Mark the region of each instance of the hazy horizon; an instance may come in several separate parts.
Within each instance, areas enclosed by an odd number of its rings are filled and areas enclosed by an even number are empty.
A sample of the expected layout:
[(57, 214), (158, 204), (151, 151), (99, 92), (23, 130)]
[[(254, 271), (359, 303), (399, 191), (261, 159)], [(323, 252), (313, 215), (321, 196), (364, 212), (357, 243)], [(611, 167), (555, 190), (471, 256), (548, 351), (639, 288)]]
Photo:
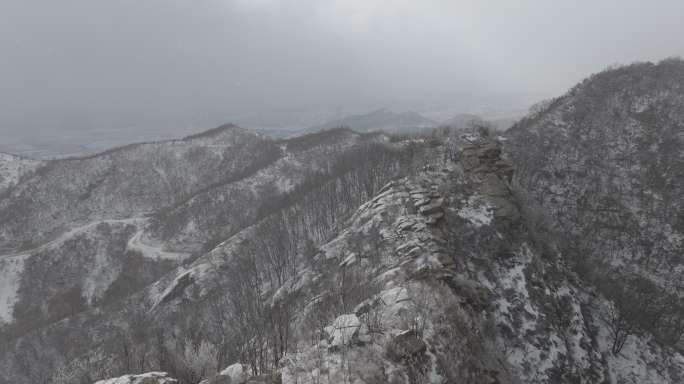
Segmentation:
[(74, 0), (60, 2), (44, 1), (4, 0), (0, 6), (0, 47), (4, 56), (0, 66), (0, 133), (10, 138), (14, 135), (37, 136), (47, 140), (64, 132), (95, 132), (118, 129), (134, 132), (178, 132), (208, 128), (228, 121), (250, 126), (307, 126), (347, 114), (362, 113), (385, 107), (396, 111), (413, 110), (434, 117), (463, 112), (511, 112), (560, 94), (585, 77), (615, 63), (654, 61), (683, 53), (684, 41), (679, 20), (684, 8), (681, 1), (665, 0), (647, 4), (640, 1), (580, 1), (564, 4), (533, 0), (510, 2), (420, 1), (357, 0), (345, 1), (210, 0), (198, 2), (176, 0), (122, 1), (113, 2)]

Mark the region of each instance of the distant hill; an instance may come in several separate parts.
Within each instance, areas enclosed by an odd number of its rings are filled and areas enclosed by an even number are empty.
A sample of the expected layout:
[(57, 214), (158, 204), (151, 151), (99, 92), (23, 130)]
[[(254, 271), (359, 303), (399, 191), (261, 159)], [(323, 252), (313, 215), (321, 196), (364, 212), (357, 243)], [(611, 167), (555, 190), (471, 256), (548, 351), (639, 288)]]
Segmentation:
[(473, 124), (488, 124), (498, 131), (504, 131), (511, 127), (519, 119), (516, 117), (484, 117), (476, 114), (462, 113), (463, 114), (458, 114), (451, 118), (442, 122), (442, 125), (457, 129), (464, 129), (472, 127)]
[(519, 119), (520, 118), (514, 117), (503, 117), (501, 118), (500, 118), (488, 120), (494, 127), (496, 130), (501, 131), (505, 131), (512, 127)]
[(333, 120), (323, 124), (309, 128), (308, 131), (312, 132), (330, 129), (343, 126), (359, 132), (382, 131), (389, 133), (402, 133), (418, 131), (438, 125), (438, 123), (416, 112), (410, 111), (397, 113), (387, 109), (379, 109), (366, 114), (352, 115)]
[(470, 127), (474, 123), (483, 123), (486, 121), (480, 116), (475, 114), (463, 113), (462, 114), (458, 114), (451, 118), (441, 123), (443, 125), (455, 128), (466, 128)]

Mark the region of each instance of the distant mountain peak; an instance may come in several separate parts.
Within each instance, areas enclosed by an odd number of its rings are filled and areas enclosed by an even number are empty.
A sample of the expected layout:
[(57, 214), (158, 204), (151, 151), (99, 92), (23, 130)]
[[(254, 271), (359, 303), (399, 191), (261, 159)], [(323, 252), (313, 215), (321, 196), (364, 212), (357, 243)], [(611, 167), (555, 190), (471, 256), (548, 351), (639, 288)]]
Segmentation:
[(245, 133), (249, 131), (235, 124), (231, 123), (227, 123), (217, 127), (183, 137), (184, 141), (203, 138), (214, 138), (226, 133), (236, 133), (234, 132)]
[(310, 127), (309, 131), (319, 131), (344, 126), (359, 132), (382, 131), (390, 133), (401, 133), (418, 131), (435, 126), (436, 122), (414, 111), (395, 112), (386, 108), (380, 108), (364, 114), (355, 114), (332, 120), (319, 126)]

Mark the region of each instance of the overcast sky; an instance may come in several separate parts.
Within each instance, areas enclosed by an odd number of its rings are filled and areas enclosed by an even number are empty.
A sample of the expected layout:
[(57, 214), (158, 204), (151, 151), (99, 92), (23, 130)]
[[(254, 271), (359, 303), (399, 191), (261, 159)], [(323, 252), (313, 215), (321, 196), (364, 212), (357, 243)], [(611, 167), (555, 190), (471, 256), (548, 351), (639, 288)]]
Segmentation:
[(337, 113), (358, 112), (375, 108), (434, 110), (441, 108), (466, 111), (526, 106), (537, 100), (561, 94), (579, 80), (614, 63), (661, 59), (684, 54), (684, 0), (489, 0), (300, 0), (0, 0), (0, 132), (56, 132), (64, 128), (94, 129), (125, 126), (146, 127), (208, 125), (231, 120), (251, 124), (304, 124)]

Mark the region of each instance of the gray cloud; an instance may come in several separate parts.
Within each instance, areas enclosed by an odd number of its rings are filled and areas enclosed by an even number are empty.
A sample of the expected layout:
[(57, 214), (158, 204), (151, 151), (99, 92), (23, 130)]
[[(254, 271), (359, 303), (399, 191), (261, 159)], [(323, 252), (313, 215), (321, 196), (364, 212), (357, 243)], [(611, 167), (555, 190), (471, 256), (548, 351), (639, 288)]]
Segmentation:
[(399, 0), (71, 0), (1, 0), (0, 11), (0, 132), (47, 132), (60, 128), (167, 127), (209, 126), (226, 121), (240, 121), (253, 124), (305, 124), (332, 113), (360, 111), (381, 106), (399, 109), (446, 108), (463, 111), (481, 107), (523, 106), (543, 98), (558, 95), (580, 79), (613, 63), (660, 59), (684, 52), (681, 17), (684, 13), (684, 1), (586, 0), (567, 2), (540, 0), (495, 1)]

